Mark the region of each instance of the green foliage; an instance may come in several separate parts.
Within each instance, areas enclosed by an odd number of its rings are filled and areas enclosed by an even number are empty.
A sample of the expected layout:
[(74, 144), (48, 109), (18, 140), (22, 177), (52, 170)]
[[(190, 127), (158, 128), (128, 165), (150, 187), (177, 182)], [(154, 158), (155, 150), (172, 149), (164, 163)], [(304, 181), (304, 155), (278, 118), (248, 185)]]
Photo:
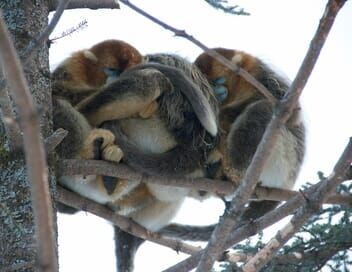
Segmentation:
[[(347, 272), (352, 270), (352, 257), (350, 248), (352, 248), (352, 220), (351, 216), (352, 208), (348, 206), (340, 205), (325, 205), (318, 214), (313, 216), (302, 228), (278, 253), (269, 264), (260, 270), (262, 272), (308, 272), (321, 271), (323, 266), (326, 271)], [(248, 240), (241, 244), (232, 248), (236, 251), (250, 255), (254, 255), (258, 251), (263, 248), (262, 234)], [(220, 272), (231, 272), (238, 271), (237, 265), (226, 263), (221, 264)], [(337, 188), (337, 193), (350, 194), (352, 190), (352, 183), (348, 183), (342, 185)]]
[(247, 16), (251, 14), (247, 12), (242, 8), (237, 5), (228, 5), (228, 1), (224, 0), (205, 0), (207, 3), (217, 9), (219, 9), (225, 12), (226, 13), (237, 15), (245, 15)]

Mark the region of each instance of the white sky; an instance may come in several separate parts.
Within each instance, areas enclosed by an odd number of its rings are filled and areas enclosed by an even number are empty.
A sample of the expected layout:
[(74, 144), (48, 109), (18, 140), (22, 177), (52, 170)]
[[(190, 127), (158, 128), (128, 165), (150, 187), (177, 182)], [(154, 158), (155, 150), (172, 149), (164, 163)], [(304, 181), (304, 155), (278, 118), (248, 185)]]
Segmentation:
[[(166, 0), (162, 1), (142, 0), (132, 2), (158, 18), (175, 27), (186, 31), (210, 47), (225, 47), (243, 50), (259, 57), (276, 67), (291, 79), (293, 79), (304, 57), (327, 1), (308, 1), (298, 0), (294, 1), (254, 0), (232, 2), (240, 5), (250, 12), (251, 16), (238, 16), (228, 15), (211, 7), (202, 0)], [(313, 183), (317, 181), (317, 171), (323, 171), (327, 176), (338, 158), (352, 133), (351, 117), (352, 113), (352, 86), (350, 79), (352, 68), (352, 2), (348, 1), (338, 16), (311, 77), (303, 93), (301, 101), (303, 106), (307, 127), (307, 148), (306, 159), (297, 182), (297, 188), (308, 181)], [(66, 11), (52, 37), (58, 36), (63, 31), (76, 25), (83, 20), (88, 20), (88, 27), (79, 32), (58, 41), (51, 46), (50, 63), (53, 67), (75, 50), (83, 49), (103, 40), (112, 38), (125, 40), (134, 46), (143, 54), (159, 52), (176, 53), (193, 61), (202, 51), (184, 38), (175, 37), (172, 33), (149, 21), (121, 4), (121, 10), (82, 10)], [(60, 265), (62, 272), (81, 271), (91, 272), (96, 271), (115, 272), (115, 264), (112, 228), (104, 221), (90, 215), (82, 213), (74, 216), (59, 215), (59, 243)], [(178, 255), (171, 250), (146, 242), (137, 253), (135, 272), (148, 271), (160, 271), (184, 258), (182, 254)], [(191, 200), (186, 202), (175, 221), (191, 224), (205, 224), (216, 222), (222, 211), (222, 204), (215, 200), (202, 203)]]

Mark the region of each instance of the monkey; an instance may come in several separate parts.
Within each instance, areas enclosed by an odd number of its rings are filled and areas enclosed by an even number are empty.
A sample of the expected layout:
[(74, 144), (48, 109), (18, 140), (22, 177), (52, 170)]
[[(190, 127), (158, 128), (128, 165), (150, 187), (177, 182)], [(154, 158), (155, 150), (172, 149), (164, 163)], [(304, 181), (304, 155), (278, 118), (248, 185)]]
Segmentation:
[(109, 75), (109, 69), (114, 69), (114, 73), (120, 73), (126, 69), (142, 62), (143, 57), (138, 50), (128, 43), (121, 40), (115, 40), (111, 39), (100, 42), (88, 49), (76, 51), (69, 57), (59, 64), (57, 68), (53, 71), (51, 76), (52, 80), (52, 85), (53, 95), (56, 96), (67, 99), (72, 105), (75, 105), (83, 99), (96, 91), (105, 84)]
[[(147, 112), (151, 110), (151, 114), (155, 111), (160, 114), (169, 131), (172, 131), (174, 137), (180, 143), (174, 151), (188, 149), (187, 155), (184, 151), (176, 156), (172, 155), (171, 159), (180, 156), (189, 156), (197, 151), (189, 149), (190, 140), (196, 142), (191, 146), (197, 146), (202, 142), (207, 141), (204, 137), (205, 130), (214, 137), (217, 133), (216, 114), (214, 110), (217, 102), (208, 103), (208, 99), (215, 99), (208, 89), (206, 93), (209, 98), (205, 97), (204, 93), (205, 87), (199, 88), (179, 69), (165, 65), (151, 62), (149, 63), (141, 64), (124, 72), (114, 84), (109, 84), (106, 88), (84, 100), (75, 107), (86, 117), (93, 126), (103, 123), (103, 121), (121, 119), (133, 115), (143, 112), (147, 115)], [(166, 155), (170, 158), (169, 153), (161, 153), (164, 159), (156, 158), (157, 162), (152, 162), (150, 157), (145, 166), (141, 166), (143, 162), (138, 157), (141, 154), (136, 154), (137, 150), (131, 151), (132, 144), (121, 140), (127, 138), (120, 134), (118, 139), (126, 150), (128, 147), (129, 152), (125, 152), (125, 159), (128, 160), (130, 165), (140, 170), (150, 174), (176, 174), (181, 175), (194, 169), (193, 163), (198, 160), (189, 161), (183, 165), (164, 164)], [(147, 73), (158, 70), (162, 74), (166, 75), (170, 79), (171, 77), (174, 91), (165, 91), (162, 95), (160, 89), (153, 86), (153, 90), (147, 89), (145, 84), (128, 82), (131, 78), (128, 74), (144, 74), (148, 77)], [(200, 135), (193, 123), (186, 124), (186, 118), (192, 120), (196, 116), (203, 131)], [(149, 115), (140, 119), (144, 123), (148, 122)], [(184, 111), (190, 111), (195, 111), (189, 116), (185, 116)], [(192, 126), (191, 130), (184, 127), (184, 124)], [(142, 81), (146, 81), (142, 76), (132, 78), (138, 78)], [(166, 89), (171, 87), (166, 85), (161, 87)], [(139, 162), (133, 162), (137, 156)], [(124, 88), (123, 92), (115, 90), (120, 89)], [(130, 89), (129, 84), (136, 89)], [(178, 164), (183, 161), (178, 160)]]
[[(223, 162), (222, 172), (218, 173), (218, 177), (232, 180), (238, 183), (242, 180), (246, 170), (250, 163), (258, 145), (273, 114), (274, 106), (249, 83), (226, 67), (217, 60), (202, 52), (196, 59), (194, 63), (204, 74), (213, 86), (221, 105), (219, 116), (220, 128), (222, 132), (219, 147), (223, 156)], [(293, 188), (303, 161), (305, 150), (305, 127), (299, 104), (286, 124), (280, 130), (278, 139), (265, 165), (259, 179), (259, 184), (266, 187), (288, 189)], [(241, 51), (223, 48), (214, 48), (214, 50), (250, 74), (267, 88), (276, 99), (282, 99), (289, 87), (290, 83), (260, 59), (245, 52)], [(279, 202), (271, 201), (252, 201), (249, 209), (244, 215), (244, 220), (252, 220), (257, 218), (256, 213), (260, 216), (276, 207)]]
[[(108, 79), (107, 85), (101, 89), (76, 102), (75, 109), (89, 121), (91, 127), (101, 127), (114, 132), (117, 143), (123, 152), (123, 161), (139, 170), (152, 174), (167, 174), (182, 175), (187, 174), (192, 177), (204, 176), (202, 166), (206, 163), (208, 151), (212, 149), (216, 140), (217, 128), (217, 102), (207, 81), (195, 67), (181, 58), (164, 55), (161, 59), (170, 65), (157, 64), (156, 61), (130, 68), (119, 75), (115, 81)], [(100, 185), (104, 181), (98, 180), (94, 186), (100, 196), (102, 191), (104, 196), (97, 199), (92, 194), (91, 188), (83, 195), (109, 206), (118, 213), (129, 217), (151, 230), (158, 230), (170, 221), (178, 210), (190, 190), (150, 184), (139, 184), (125, 194), (114, 198), (117, 184), (123, 186), (119, 181), (109, 188)], [(152, 150), (140, 150), (151, 145), (142, 139), (149, 135), (149, 140), (158, 139), (152, 146)], [(82, 188), (78, 188), (66, 181), (64, 185), (82, 194)], [(94, 149), (94, 141), (90, 139), (88, 147)], [(172, 163), (161, 164), (169, 159)], [(178, 68), (176, 62), (181, 66)]]
[[(54, 111), (56, 105), (60, 113), (57, 119), (64, 122), (59, 122), (62, 126), (66, 125), (69, 118), (64, 112), (73, 114), (73, 118), (81, 122), (77, 122), (78, 128), (74, 129), (74, 127), (69, 127), (69, 131), (73, 131), (69, 137), (71, 141), (70, 145), (66, 145), (76, 149), (74, 143), (80, 144), (79, 139), (84, 139), (83, 137), (73, 138), (77, 135), (83, 136), (78, 133), (80, 127), (88, 127), (81, 124), (85, 122), (83, 116), (78, 116), (68, 104), (63, 102), (62, 99), (67, 100), (70, 104), (74, 106), (86, 97), (94, 93), (106, 83), (109, 69), (113, 67), (115, 72), (121, 73), (124, 70), (141, 62), (143, 58), (139, 51), (127, 42), (120, 40), (109, 40), (103, 41), (92, 46), (91, 48), (77, 51), (60, 63), (56, 69), (51, 73), (52, 85), (52, 91), (54, 103)], [(58, 211), (68, 213), (75, 213), (76, 210), (62, 204), (58, 204)], [(105, 186), (109, 186), (109, 182), (105, 182)], [(64, 119), (60, 118), (65, 115)], [(55, 98), (61, 98), (58, 100)]]

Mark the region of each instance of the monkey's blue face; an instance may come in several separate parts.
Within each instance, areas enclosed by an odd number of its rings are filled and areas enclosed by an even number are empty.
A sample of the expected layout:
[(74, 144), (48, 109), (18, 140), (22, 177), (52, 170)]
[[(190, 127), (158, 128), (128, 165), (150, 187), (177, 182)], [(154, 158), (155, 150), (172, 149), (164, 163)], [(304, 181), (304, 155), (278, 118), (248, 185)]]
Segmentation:
[(228, 94), (228, 90), (226, 86), (224, 86), (225, 82), (226, 82), (226, 78), (224, 77), (219, 77), (215, 79), (211, 82), (211, 84), (212, 86), (217, 99), (220, 103), (224, 101), (227, 98)]
[(117, 68), (105, 67), (104, 70), (105, 75), (107, 76), (106, 83), (107, 84), (108, 84), (115, 80), (122, 72), (122, 70), (121, 69), (116, 67)]

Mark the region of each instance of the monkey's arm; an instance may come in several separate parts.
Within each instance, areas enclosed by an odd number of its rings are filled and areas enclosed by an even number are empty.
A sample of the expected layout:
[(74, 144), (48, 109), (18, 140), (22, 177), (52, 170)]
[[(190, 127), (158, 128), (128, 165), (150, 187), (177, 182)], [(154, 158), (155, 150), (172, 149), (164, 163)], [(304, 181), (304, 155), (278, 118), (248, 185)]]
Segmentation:
[(173, 87), (167, 78), (160, 72), (154, 69), (144, 69), (136, 71), (131, 75), (130, 73), (123, 74), (113, 82), (108, 85), (98, 92), (88, 97), (76, 106), (77, 110), (84, 115), (92, 126), (98, 126), (105, 121), (132, 117), (137, 116), (141, 113), (143, 114), (147, 108), (156, 103), (156, 99), (165, 91), (171, 91)]
[(141, 150), (129, 140), (127, 136), (122, 132), (117, 122), (113, 121), (108, 121), (103, 124), (102, 127), (113, 132), (116, 138), (117, 145), (121, 148), (124, 154), (123, 161), (135, 169), (152, 175), (183, 175), (191, 172), (200, 167), (201, 167), (202, 155), (197, 149), (185, 144), (179, 144), (170, 150), (166, 152), (158, 154), (155, 153), (145, 152)]
[[(271, 118), (273, 111), (272, 107), (268, 101), (264, 100), (260, 100), (250, 104), (237, 118), (232, 125), (227, 140), (228, 155), (232, 167), (241, 181), (250, 163), (260, 141)], [(304, 141), (300, 139), (300, 135), (303, 137), (304, 128), (302, 122), (294, 126), (287, 124), (280, 128), (278, 138), (266, 162), (258, 181), (264, 186), (276, 188), (291, 189), (295, 182), (303, 159)], [(243, 216), (243, 220), (251, 220), (261, 216), (276, 207), (278, 203), (274, 201), (251, 202), (249, 207)]]

